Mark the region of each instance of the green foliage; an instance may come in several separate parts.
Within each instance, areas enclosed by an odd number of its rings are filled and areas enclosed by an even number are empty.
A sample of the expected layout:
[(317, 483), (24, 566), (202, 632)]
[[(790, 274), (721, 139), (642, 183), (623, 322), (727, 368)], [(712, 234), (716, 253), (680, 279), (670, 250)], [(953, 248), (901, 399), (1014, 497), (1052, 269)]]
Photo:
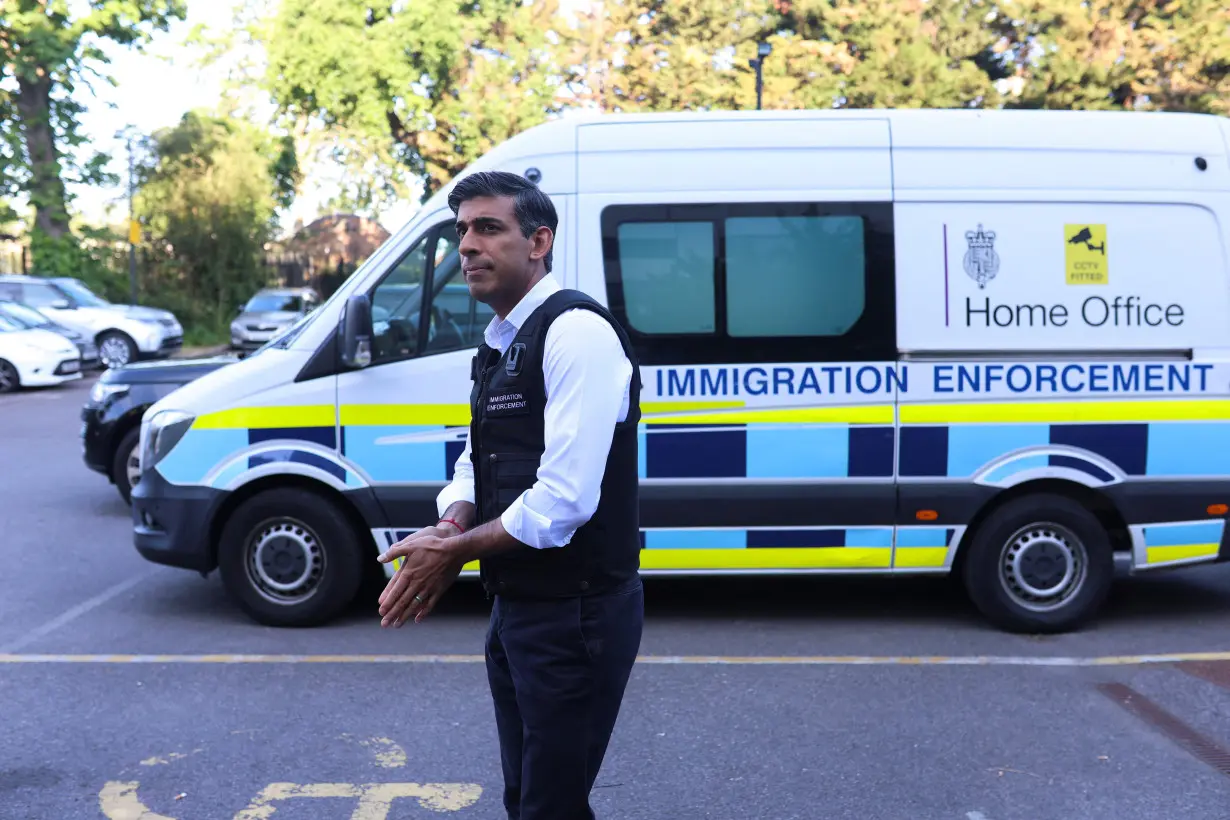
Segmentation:
[(315, 123), (351, 136), (360, 147), (381, 141), (390, 151), (390, 156), (424, 181), (428, 195), (492, 146), (545, 119), (557, 107), (554, 98), (551, 40), (556, 14), (555, 0), (526, 4), (510, 0), (477, 3), (460, 0), (419, 0), (376, 8), (364, 0), (282, 0), (265, 43), (268, 56), (267, 86), (282, 113), (293, 121)]
[(237, 304), (268, 282), (261, 261), (265, 243), (274, 238), (276, 206), (289, 204), (297, 181), (297, 164), (292, 144), (240, 120), (190, 112), (174, 127), (155, 134), (146, 145), (151, 157), (141, 168), (142, 183), (134, 204), (147, 232), (141, 280), (152, 301), (175, 312), (186, 324), (208, 334), (223, 331)]
[[(13, 196), (18, 189), (26, 194), (36, 211), (36, 230), (56, 240), (69, 231), (69, 199), (65, 182), (102, 184), (112, 180), (102, 171), (107, 158), (94, 156), (77, 165), (71, 153), (87, 144), (77, 125), (85, 108), (80, 98), (92, 79), (111, 81), (96, 69), (107, 62), (101, 43), (109, 41), (125, 45), (139, 44), (186, 14), (186, 0), (92, 0), (76, 4), (63, 0), (3, 0), (0, 4), (0, 124), (0, 199)], [(47, 264), (59, 264), (64, 259), (57, 253), (46, 251)]]

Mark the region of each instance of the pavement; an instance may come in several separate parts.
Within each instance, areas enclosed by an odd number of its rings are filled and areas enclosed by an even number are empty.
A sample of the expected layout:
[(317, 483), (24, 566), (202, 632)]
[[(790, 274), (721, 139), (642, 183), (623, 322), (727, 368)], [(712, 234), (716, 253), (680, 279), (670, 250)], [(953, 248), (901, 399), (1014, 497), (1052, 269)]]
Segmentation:
[[(947, 580), (859, 578), (647, 579), (647, 623), (642, 653), (592, 802), (603, 820), (839, 820), (1101, 820), (1227, 820), (1230, 807), (1230, 567), (1218, 566), (1119, 579), (1104, 615), (1085, 631), (1061, 636), (1011, 636), (989, 628)], [(107, 818), (111, 820), (501, 818), (498, 751), (480, 654), (487, 613), (485, 598), (470, 584), (454, 587), (441, 610), (424, 624), (382, 631), (373, 599), (324, 629), (279, 630), (250, 623), (229, 603), (217, 578), (148, 564), (132, 548), (128, 509), (107, 481), (81, 464), (77, 417), (91, 382), (85, 379), (66, 386), (0, 397), (0, 772), (0, 818)]]

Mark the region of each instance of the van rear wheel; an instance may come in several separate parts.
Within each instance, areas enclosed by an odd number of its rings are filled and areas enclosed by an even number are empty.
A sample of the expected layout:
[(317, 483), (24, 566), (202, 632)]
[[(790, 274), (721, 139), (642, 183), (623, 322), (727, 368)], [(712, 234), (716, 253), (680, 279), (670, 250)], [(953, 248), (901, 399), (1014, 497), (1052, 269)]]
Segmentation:
[(1113, 552), (1108, 533), (1095, 516), (1081, 504), (1064, 496), (1040, 493), (1013, 499), (991, 513), (974, 534), (962, 573), (967, 592), (977, 608), (994, 624), (1010, 632), (1053, 633), (1073, 630), (1085, 624), (1105, 602), (1113, 577)]
[(225, 588), (244, 612), (259, 623), (272, 626), (301, 627), (322, 625), (332, 620), (354, 600), (362, 580), (362, 550), (351, 524), (336, 503), (321, 495), (304, 489), (281, 488), (263, 491), (237, 506), (224, 526), (219, 547), (219, 567)]

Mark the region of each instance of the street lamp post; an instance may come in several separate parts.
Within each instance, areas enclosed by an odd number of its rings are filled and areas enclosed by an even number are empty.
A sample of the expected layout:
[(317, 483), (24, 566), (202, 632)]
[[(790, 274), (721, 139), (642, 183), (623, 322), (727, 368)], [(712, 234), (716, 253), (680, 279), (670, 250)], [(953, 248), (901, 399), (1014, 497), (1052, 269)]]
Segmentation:
[(138, 305), (138, 284), (136, 258), (136, 245), (139, 240), (134, 203), (135, 187), (133, 141), (130, 133), (127, 140), (128, 162), (128, 196), (129, 218), (129, 260), (130, 298), (131, 304)]
[(766, 42), (759, 42), (757, 50), (758, 57), (750, 60), (748, 64), (756, 70), (756, 109), (761, 111), (762, 105), (762, 99), (763, 77), (762, 72), (764, 61), (771, 52), (771, 45)]

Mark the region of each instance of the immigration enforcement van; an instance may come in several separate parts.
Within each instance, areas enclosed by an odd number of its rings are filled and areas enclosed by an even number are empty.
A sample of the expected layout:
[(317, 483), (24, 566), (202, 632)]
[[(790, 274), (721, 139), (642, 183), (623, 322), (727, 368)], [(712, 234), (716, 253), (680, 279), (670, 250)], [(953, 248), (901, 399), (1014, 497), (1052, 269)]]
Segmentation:
[[(1117, 556), (1136, 572), (1227, 560), (1230, 493), (1230, 128), (1224, 118), (1183, 114), (1035, 111), (724, 112), (568, 117), (528, 130), (491, 151), (470, 168), (513, 171), (539, 184), (559, 209), (555, 277), (608, 305), (638, 349), (644, 383), (640, 440), (642, 571), (648, 575), (791, 573), (956, 574), (987, 619), (1006, 630), (1060, 631), (1086, 624), (1105, 599)], [(132, 496), (136, 548), (150, 561), (219, 574), (239, 605), (260, 623), (282, 625), (323, 624), (351, 602), (370, 572), (381, 578), (377, 552), (437, 518), (436, 495), (449, 479), (468, 432), (471, 359), (493, 312), (471, 299), (462, 279), (447, 188), (436, 194), (323, 305), (254, 355), (178, 389), (147, 411), (141, 429), (141, 479)]]

